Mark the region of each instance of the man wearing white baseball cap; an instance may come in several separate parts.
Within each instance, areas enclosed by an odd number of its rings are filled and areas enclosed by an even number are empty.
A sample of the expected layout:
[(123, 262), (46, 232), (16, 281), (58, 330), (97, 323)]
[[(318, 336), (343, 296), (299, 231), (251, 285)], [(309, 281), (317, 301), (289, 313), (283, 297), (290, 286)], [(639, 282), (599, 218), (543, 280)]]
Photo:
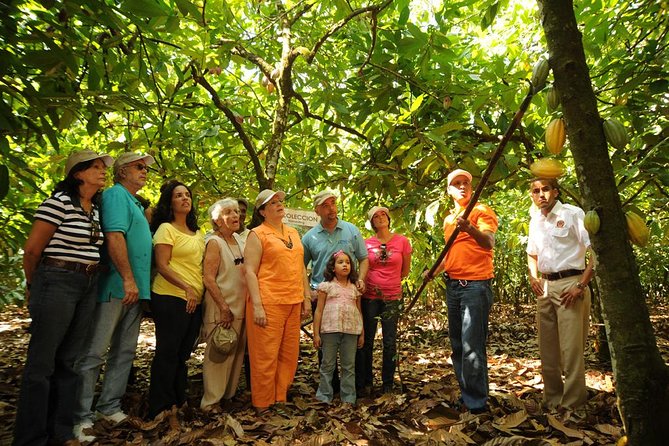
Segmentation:
[[(82, 378), (78, 407), (75, 413), (75, 434), (81, 441), (92, 441), (94, 437), (83, 432), (92, 426), (94, 418), (103, 419), (116, 423), (123, 421), (127, 415), (121, 410), (121, 399), (125, 392), (128, 378), (134, 358), (142, 313), (139, 300), (150, 300), (150, 271), (152, 248), (152, 237), (142, 206), (135, 195), (146, 183), (149, 166), (156, 160), (150, 155), (128, 152), (117, 157), (113, 167), (115, 184), (102, 193), (102, 227), (106, 241), (106, 261), (110, 270), (101, 274), (98, 289), (98, 301), (88, 337), (88, 347), (76, 367)], [(95, 406), (95, 416), (92, 407), (96, 383), (103, 363), (105, 368), (101, 394)]]
[[(368, 269), (368, 254), (364, 239), (356, 226), (338, 218), (337, 196), (334, 191), (327, 189), (317, 193), (314, 197), (314, 205), (315, 211), (320, 218), (320, 222), (306, 233), (302, 238), (302, 243), (304, 247), (304, 261), (305, 267), (311, 263), (311, 274), (309, 278), (312, 300), (312, 310), (315, 311), (317, 299), (317, 289), (319, 284), (324, 281), (325, 266), (334, 253), (341, 250), (347, 253), (351, 259), (357, 259), (359, 276), (356, 286), (362, 294), (365, 290), (365, 280)], [(333, 387), (336, 394), (339, 387), (339, 379), (336, 369), (333, 379)], [(322, 351), (318, 351), (319, 365), (322, 357)]]
[(442, 263), (438, 267), (434, 274), (444, 271), (447, 286), (446, 293), (448, 308), (449, 336), (452, 348), (452, 361), (461, 391), (460, 401), (471, 413), (481, 413), (487, 410), (486, 406), (488, 395), (488, 377), (486, 343), (488, 332), (488, 319), (493, 300), (491, 281), (493, 277), (493, 251), (498, 223), (497, 217), (491, 208), (478, 202), (466, 220), (461, 217), (472, 196), (472, 175), (464, 169), (456, 169), (447, 176), (449, 194), (454, 200), (455, 206), (444, 222), (444, 237), (447, 241), (457, 226), (460, 231)]

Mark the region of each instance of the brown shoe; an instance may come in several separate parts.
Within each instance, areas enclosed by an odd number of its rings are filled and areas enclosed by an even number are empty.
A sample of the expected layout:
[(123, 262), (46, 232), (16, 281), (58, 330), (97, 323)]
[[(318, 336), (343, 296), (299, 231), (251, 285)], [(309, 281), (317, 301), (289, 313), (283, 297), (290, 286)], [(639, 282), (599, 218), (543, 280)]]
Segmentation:
[(64, 446), (81, 446), (81, 444), (79, 440), (75, 438), (66, 441), (61, 445)]

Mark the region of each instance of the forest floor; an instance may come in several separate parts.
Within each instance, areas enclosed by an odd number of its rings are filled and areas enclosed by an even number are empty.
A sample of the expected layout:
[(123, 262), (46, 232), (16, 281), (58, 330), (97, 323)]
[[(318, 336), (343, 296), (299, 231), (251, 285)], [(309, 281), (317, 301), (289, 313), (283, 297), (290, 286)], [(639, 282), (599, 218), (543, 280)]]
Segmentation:
[[(318, 377), (315, 351), (308, 337), (303, 334), (299, 368), (285, 409), (259, 419), (250, 405), (250, 394), (244, 390), (243, 376), (238, 396), (219, 412), (205, 413), (199, 409), (199, 399), (202, 395), (201, 344), (190, 359), (190, 385), (188, 406), (171, 415), (160, 416), (155, 420), (145, 422), (146, 396), (154, 347), (153, 323), (148, 319), (143, 321), (133, 378), (123, 402), (123, 408), (132, 417), (115, 427), (101, 420), (93, 427), (98, 440), (91, 445), (202, 445), (221, 446), (249, 444), (258, 445), (430, 445), (555, 445), (613, 445), (621, 435), (622, 429), (616, 405), (615, 385), (609, 363), (598, 360), (595, 340), (597, 327), (592, 327), (586, 358), (586, 376), (589, 399), (584, 411), (543, 412), (540, 405), (542, 386), (537, 349), (533, 307), (495, 304), (491, 315), (489, 347), (490, 411), (479, 416), (457, 411), (458, 388), (451, 363), (446, 320), (441, 308), (413, 312), (409, 328), (401, 328), (400, 355), (400, 373), (403, 390), (390, 394), (377, 393), (360, 399), (354, 408), (336, 404), (327, 406), (314, 400)], [(25, 308), (7, 307), (0, 316), (0, 445), (10, 444), (20, 379), (27, 349), (29, 318)], [(669, 362), (669, 313), (666, 307), (654, 307), (652, 319), (659, 347), (664, 358)], [(377, 335), (375, 366), (378, 372), (381, 346)]]

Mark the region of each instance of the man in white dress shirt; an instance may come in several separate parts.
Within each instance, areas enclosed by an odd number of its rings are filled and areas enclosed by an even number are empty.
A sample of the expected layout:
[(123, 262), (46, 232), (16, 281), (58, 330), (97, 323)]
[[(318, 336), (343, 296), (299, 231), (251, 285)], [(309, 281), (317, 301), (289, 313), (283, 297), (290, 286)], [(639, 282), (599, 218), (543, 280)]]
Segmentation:
[[(588, 331), (591, 300), (588, 284), (594, 274), (595, 258), (590, 248), (589, 236), (584, 227), (584, 214), (583, 209), (558, 201), (559, 187), (556, 179), (537, 178), (531, 181), (530, 191), (532, 199), (538, 209), (531, 217), (527, 249), (529, 273), (532, 290), (537, 296), (537, 320), (540, 355), (544, 385), (543, 403), (545, 408), (552, 410), (559, 406), (575, 409), (583, 405), (587, 400), (584, 353)], [(590, 252), (590, 261), (586, 262), (586, 252)]]

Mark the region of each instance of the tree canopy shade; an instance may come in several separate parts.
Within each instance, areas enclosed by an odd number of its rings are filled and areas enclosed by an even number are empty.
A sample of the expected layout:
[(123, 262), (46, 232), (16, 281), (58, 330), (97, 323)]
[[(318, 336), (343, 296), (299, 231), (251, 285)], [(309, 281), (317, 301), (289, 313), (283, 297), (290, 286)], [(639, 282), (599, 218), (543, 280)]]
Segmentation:
[[(587, 95), (563, 77), (566, 67), (556, 67), (549, 31), (544, 44), (543, 30), (553, 17), (548, 2), (463, 0), (448, 2), (396, 0), (345, 1), (247, 0), (15, 0), (1, 4), (0, 93), (0, 262), (10, 267), (26, 237), (34, 208), (62, 175), (63, 160), (69, 152), (85, 146), (115, 154), (128, 150), (150, 151), (158, 161), (147, 194), (154, 199), (158, 181), (175, 176), (192, 184), (202, 210), (221, 195), (253, 197), (260, 188), (277, 186), (288, 191), (293, 206), (309, 208), (311, 193), (327, 186), (341, 190), (344, 217), (362, 225), (366, 208), (379, 202), (392, 206), (394, 228), (413, 235), (418, 258), (414, 276), (430, 263), (430, 253), (443, 244), (437, 228), (447, 204), (444, 192), (446, 174), (457, 165), (479, 177), (522, 99), (533, 64), (549, 50), (561, 106), (549, 111), (546, 91), (538, 93), (493, 174), (483, 197), (502, 217), (496, 257), (496, 294), (503, 299), (530, 299), (523, 252), (527, 226), (529, 163), (548, 154), (543, 141), (546, 127), (553, 118), (565, 117), (569, 149), (556, 156), (568, 167), (562, 182), (565, 197), (587, 209), (599, 210), (603, 231), (594, 241), (632, 259), (620, 210), (634, 209), (651, 225), (651, 247), (639, 252), (641, 284), (635, 284), (634, 296), (666, 296), (669, 274), (666, 258), (669, 243), (668, 198), (669, 77), (667, 67), (669, 16), (667, 2), (598, 0), (562, 6), (574, 14), (576, 31), (582, 34), (583, 67), (592, 91)], [(600, 118), (618, 118), (632, 139), (623, 149), (605, 145)], [(0, 282), (5, 295), (16, 291), (21, 276), (10, 274)], [(600, 255), (603, 278), (611, 256)], [(648, 317), (643, 308), (635, 311), (642, 323)], [(654, 341), (644, 334), (644, 346)]]

